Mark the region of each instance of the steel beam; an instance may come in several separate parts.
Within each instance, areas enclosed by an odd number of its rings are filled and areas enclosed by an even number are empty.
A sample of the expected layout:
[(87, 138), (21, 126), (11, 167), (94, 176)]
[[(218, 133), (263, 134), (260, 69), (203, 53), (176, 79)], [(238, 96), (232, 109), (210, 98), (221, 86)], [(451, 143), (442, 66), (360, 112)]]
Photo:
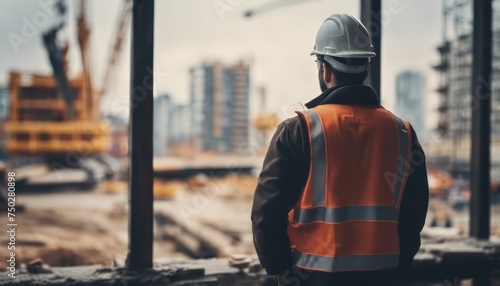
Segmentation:
[(374, 49), (376, 55), (371, 61), (371, 65), (367, 80), (364, 82), (368, 85), (372, 86), (379, 96), (381, 97), (380, 91), (381, 87), (381, 60), (382, 56), (381, 51), (382, 24), (381, 15), (381, 0), (361, 0), (361, 20), (368, 30), (372, 38)]
[(492, 0), (474, 0), (473, 38), (472, 87), (471, 91), (472, 99), (472, 131), (471, 160), (471, 176), (470, 180), (471, 190), (470, 215), (470, 236), (479, 239), (489, 239), (490, 231), (490, 169), (491, 165), (490, 152), (491, 130), (491, 85), (492, 55)]
[(130, 270), (152, 267), (153, 247), (153, 169), (152, 165), (153, 133), (153, 58), (154, 26), (154, 0), (134, 0), (132, 10), (131, 60), (130, 114), (129, 132), (130, 177), (129, 188), (129, 249), (127, 265)]

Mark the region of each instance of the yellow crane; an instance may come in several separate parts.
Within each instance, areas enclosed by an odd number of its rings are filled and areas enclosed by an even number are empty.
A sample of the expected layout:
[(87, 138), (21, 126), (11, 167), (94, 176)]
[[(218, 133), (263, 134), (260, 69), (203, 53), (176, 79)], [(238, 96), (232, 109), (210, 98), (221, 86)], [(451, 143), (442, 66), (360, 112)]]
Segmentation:
[[(67, 44), (60, 46), (57, 42), (57, 34), (64, 26), (65, 20), (43, 33), (44, 44), (53, 70), (53, 75), (44, 75), (11, 71), (9, 79), (9, 86), (11, 102), (9, 118), (2, 127), (4, 134), (8, 136), (6, 150), (11, 158), (40, 158), (45, 161), (45, 172), (52, 172), (67, 168), (73, 171), (79, 168), (84, 169), (88, 177), (87, 182), (95, 183), (103, 176), (96, 174), (96, 162), (87, 165), (89, 160), (103, 163), (99, 155), (105, 152), (108, 142), (108, 125), (100, 120), (99, 107), (100, 97), (107, 91), (122, 48), (130, 17), (131, 0), (123, 0), (120, 15), (103, 82), (100, 89), (96, 90), (92, 82), (88, 52), (91, 31), (87, 22), (84, 1), (80, 0), (79, 5), (79, 14), (77, 18), (78, 40), (82, 64), (82, 73), (78, 76), (71, 79), (67, 77), (67, 66), (66, 55), (68, 48)], [(66, 1), (58, 0), (55, 7), (60, 17), (65, 17), (66, 11)], [(106, 173), (110, 171), (109, 165), (104, 167)], [(60, 183), (64, 181), (58, 175)], [(28, 171), (27, 178), (31, 175)]]

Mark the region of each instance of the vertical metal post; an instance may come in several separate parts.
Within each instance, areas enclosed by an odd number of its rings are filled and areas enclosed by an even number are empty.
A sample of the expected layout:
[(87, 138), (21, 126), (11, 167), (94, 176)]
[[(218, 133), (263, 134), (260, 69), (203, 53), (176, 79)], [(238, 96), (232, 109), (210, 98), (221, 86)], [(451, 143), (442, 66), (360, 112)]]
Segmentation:
[(153, 51), (154, 29), (154, 0), (134, 0), (132, 11), (131, 60), (130, 119), (129, 148), (130, 152), (129, 215), (129, 240), (128, 269), (148, 268), (152, 267), (153, 247), (153, 170), (152, 166), (153, 106)]
[(381, 0), (361, 0), (361, 20), (368, 30), (372, 38), (374, 49), (376, 56), (371, 59), (371, 64), (369, 73), (366, 82), (367, 85), (371, 85), (380, 97), (381, 97), (380, 91), (381, 87), (381, 60), (382, 56), (381, 51), (382, 24), (381, 15)]
[[(491, 166), (490, 151), (491, 129), (491, 85), (492, 55), (492, 0), (473, 0), (473, 37), (472, 39), (473, 49), (471, 99), (472, 105), (471, 160), (471, 176), (470, 180), (471, 190), (470, 215), (470, 236), (479, 239), (489, 239), (490, 231), (490, 170)], [(491, 285), (491, 272), (487, 264), (480, 272), (475, 275), (473, 285), (476, 286), (487, 286)]]
[(470, 220), (470, 236), (479, 239), (489, 239), (490, 223), (490, 166), (491, 168), (490, 155), (491, 125), (491, 85), (492, 55), (492, 0), (475, 0), (474, 3), (473, 37), (472, 41), (473, 45), (472, 77), (472, 133), (471, 160), (471, 177), (470, 181), (471, 189)]

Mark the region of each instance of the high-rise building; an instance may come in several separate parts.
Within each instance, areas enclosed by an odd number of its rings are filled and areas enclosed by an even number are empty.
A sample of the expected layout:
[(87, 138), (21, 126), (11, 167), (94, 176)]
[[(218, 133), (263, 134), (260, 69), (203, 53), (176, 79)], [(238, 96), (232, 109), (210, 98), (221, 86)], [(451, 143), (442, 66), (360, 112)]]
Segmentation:
[(185, 104), (174, 104), (173, 110), (171, 110), (171, 128), (168, 133), (169, 138), (168, 142), (170, 155), (177, 156), (193, 156), (192, 141), (191, 113), (191, 109), (189, 105)]
[(182, 144), (189, 140), (191, 135), (191, 128), (190, 109), (188, 105), (182, 104), (175, 104), (172, 112), (172, 116), (171, 120), (172, 124), (171, 129), (169, 133), (170, 137), (170, 142), (177, 144)]
[(7, 120), (9, 109), (9, 93), (7, 88), (3, 86), (0, 86), (0, 122), (5, 120), (6, 118)]
[(222, 153), (227, 152), (238, 152), (247, 148), (249, 136), (249, 66), (241, 62), (234, 65), (226, 65), (217, 62), (213, 63), (204, 63), (191, 69), (190, 73), (191, 79), (191, 115), (193, 138), (196, 144), (196, 148), (201, 151), (213, 151)]
[[(470, 158), (471, 143), (472, 109), (474, 105), (472, 83), (472, 64), (473, 56), (472, 51), (473, 47), (472, 38), (473, 0), (455, 0), (445, 2), (444, 13), (444, 34), (443, 44), (438, 47), (441, 57), (441, 62), (434, 67), (441, 75), (441, 82), (437, 91), (441, 94), (442, 100), (439, 108), (440, 118), (438, 130), (449, 147), (444, 151), (454, 165), (460, 164), (465, 167)], [(483, 79), (491, 83), (492, 117), (492, 152), (493, 164), (499, 164), (500, 150), (500, 0), (493, 1), (492, 70), (491, 79)]]
[(171, 98), (168, 94), (164, 94), (154, 98), (153, 133), (153, 155), (159, 157), (168, 155), (169, 145), (169, 133), (172, 128), (172, 119), (173, 103)]
[(405, 71), (398, 74), (396, 80), (396, 104), (395, 113), (409, 121), (412, 125), (418, 135), (422, 137), (426, 134), (425, 117), (425, 113), (424, 109), (425, 103), (425, 77), (422, 73), (414, 71)]

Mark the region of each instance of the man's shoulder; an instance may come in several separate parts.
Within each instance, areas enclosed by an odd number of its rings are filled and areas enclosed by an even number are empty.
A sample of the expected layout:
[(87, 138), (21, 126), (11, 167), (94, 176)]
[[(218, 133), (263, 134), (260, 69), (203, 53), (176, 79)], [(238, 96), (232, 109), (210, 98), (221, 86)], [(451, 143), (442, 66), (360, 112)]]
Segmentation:
[(294, 116), (286, 119), (281, 122), (278, 128), (279, 129), (285, 130), (293, 133), (294, 132), (300, 131), (304, 128), (306, 127), (304, 120), (297, 115)]
[(309, 141), (308, 136), (307, 126), (299, 116), (293, 116), (282, 121), (277, 128), (274, 136), (273, 137), (271, 145), (275, 145), (277, 144), (281, 146), (282, 150), (288, 150), (289, 154), (296, 158), (301, 158), (301, 160), (310, 153), (307, 150)]
[(296, 115), (292, 117), (288, 118), (281, 122), (277, 129), (277, 133), (280, 138), (284, 141), (286, 141), (286, 144), (290, 146), (305, 148), (305, 147), (309, 141), (308, 139), (307, 123), (303, 119)]
[(300, 122), (299, 116), (295, 115), (295, 116), (288, 118), (281, 122), (283, 123), (280, 124), (287, 126), (294, 126), (292, 125), (296, 124)]

